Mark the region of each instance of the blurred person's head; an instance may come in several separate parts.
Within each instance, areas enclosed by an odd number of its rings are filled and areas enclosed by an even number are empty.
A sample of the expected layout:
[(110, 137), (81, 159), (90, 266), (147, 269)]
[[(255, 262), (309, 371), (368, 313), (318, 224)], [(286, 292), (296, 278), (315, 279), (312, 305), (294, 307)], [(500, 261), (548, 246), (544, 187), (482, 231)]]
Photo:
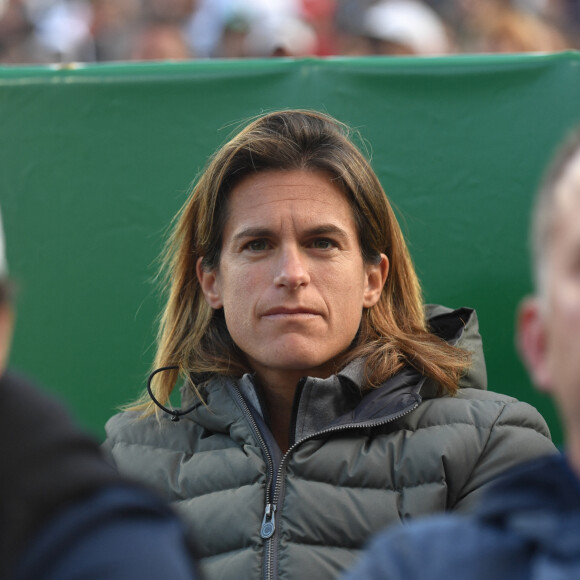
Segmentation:
[(369, 41), (372, 53), (377, 54), (408, 55), (437, 55), (446, 54), (451, 51), (451, 43), (443, 21), (439, 17), (429, 6), (417, 0), (381, 0), (365, 10), (363, 26), (363, 34)]
[(96, 33), (103, 29), (117, 28), (125, 26), (128, 22), (133, 22), (139, 19), (141, 14), (141, 0), (91, 0), (92, 22), (93, 32)]
[(255, 24), (282, 21), (288, 18), (297, 18), (299, 14), (301, 0), (253, 0), (249, 2), (245, 0), (198, 0), (198, 6), (192, 19), (189, 31), (191, 44), (199, 55), (227, 58), (240, 58), (245, 56), (245, 42), (246, 36)]
[(94, 43), (95, 56), (97, 61), (109, 61), (126, 60), (130, 58), (136, 35), (141, 14), (141, 5), (140, 0), (91, 0), (92, 14), (90, 27)]
[(134, 60), (147, 61), (170, 60), (186, 60), (193, 57), (185, 38), (182, 28), (178, 24), (161, 22), (149, 22), (142, 27), (136, 34), (134, 46), (130, 56)]
[[(358, 263), (311, 283), (305, 278), (299, 286), (321, 308), (321, 296), (331, 288), (339, 293), (350, 288), (360, 302), (353, 306), (343, 320), (332, 316), (317, 318), (316, 331), (301, 338), (317, 344), (302, 354), (307, 358), (326, 352), (328, 361), (318, 367), (338, 369), (354, 359), (365, 359), (369, 384), (376, 387), (408, 363), (434, 379), (445, 391), (454, 392), (458, 387), (458, 380), (469, 364), (469, 356), (464, 350), (449, 346), (427, 329), (420, 285), (403, 235), (388, 199), (369, 163), (351, 140), (353, 133), (347, 126), (326, 115), (312, 111), (290, 110), (266, 114), (251, 122), (215, 153), (193, 187), (191, 194), (176, 219), (174, 229), (163, 257), (168, 299), (161, 321), (155, 365), (159, 367), (176, 366), (176, 370), (162, 374), (154, 388), (158, 400), (166, 401), (179, 374), (189, 378), (208, 372), (234, 376), (256, 371), (243, 343), (236, 341), (230, 329), (240, 314), (240, 303), (250, 303), (244, 315), (256, 317), (255, 325), (259, 325), (260, 293), (265, 287), (259, 278), (256, 287), (248, 287), (248, 277), (256, 268), (248, 268), (237, 289), (231, 290), (231, 232), (233, 220), (242, 219), (232, 208), (243, 197), (261, 190), (260, 204), (282, 188), (305, 195), (312, 186), (312, 196), (328, 211), (304, 213), (304, 203), (295, 206), (305, 220), (321, 219), (326, 232), (307, 245), (321, 252), (345, 242), (330, 241), (336, 228), (329, 230), (330, 215), (339, 207), (347, 210), (342, 216), (352, 230), (351, 249), (344, 254)], [(281, 279), (265, 289), (266, 294), (284, 291), (285, 282)], [(250, 243), (250, 253), (261, 250), (265, 239)], [(318, 330), (331, 322), (337, 327), (331, 334)], [(253, 332), (254, 339), (264, 341), (261, 332)], [(285, 356), (291, 355), (294, 349), (285, 349)], [(277, 227), (279, 218), (267, 227)], [(312, 264), (317, 273), (321, 266)], [(352, 302), (351, 294), (343, 298)]]
[(515, 9), (509, 3), (496, 1), (489, 3), (479, 3), (471, 10), (469, 28), (476, 40), (476, 47), (480, 52), (503, 53), (550, 52), (565, 50), (571, 45), (562, 32), (536, 14)]
[(335, 16), (337, 12), (337, 5), (340, 3), (336, 0), (303, 0), (300, 16), (312, 27), (316, 34), (317, 41), (317, 45), (315, 49), (315, 54), (322, 56), (336, 55), (338, 51), (337, 32), (335, 24)]
[(195, 10), (197, 6), (197, 0), (142, 0), (142, 11), (146, 19), (164, 22), (178, 23), (183, 24), (191, 15)]
[(214, 55), (219, 58), (241, 58), (245, 56), (245, 42), (251, 25), (251, 21), (246, 15), (236, 14), (227, 19), (223, 24), (219, 40), (216, 47)]
[(0, 62), (11, 63), (16, 63), (20, 57), (22, 62), (28, 62), (25, 57), (26, 52), (25, 47), (26, 44), (32, 36), (34, 31), (33, 24), (29, 19), (24, 5), (17, 0), (4, 0), (4, 4), (0, 2)]
[(291, 17), (254, 21), (245, 36), (243, 48), (244, 56), (253, 57), (269, 57), (273, 56), (288, 57), (302, 57), (316, 54), (317, 46), (317, 36), (313, 28), (302, 19)]
[(579, 437), (575, 444), (580, 468), (580, 130), (577, 130), (569, 140), (558, 152), (550, 165), (537, 195), (534, 209), (531, 233), (531, 240), (536, 291), (534, 296), (523, 301), (519, 313), (518, 340), (520, 351), (537, 386), (555, 397), (568, 437), (576, 433)]
[(8, 269), (6, 255), (4, 230), (2, 222), (2, 217), (0, 212), (0, 374), (4, 372), (7, 362), (11, 343), (14, 317), (12, 299), (12, 286), (8, 274)]
[(337, 3), (334, 18), (334, 22), (336, 37), (336, 41), (339, 54), (351, 56), (364, 55), (371, 53), (371, 47), (368, 39), (364, 37), (364, 15), (368, 7), (375, 2), (373, 0), (343, 0)]

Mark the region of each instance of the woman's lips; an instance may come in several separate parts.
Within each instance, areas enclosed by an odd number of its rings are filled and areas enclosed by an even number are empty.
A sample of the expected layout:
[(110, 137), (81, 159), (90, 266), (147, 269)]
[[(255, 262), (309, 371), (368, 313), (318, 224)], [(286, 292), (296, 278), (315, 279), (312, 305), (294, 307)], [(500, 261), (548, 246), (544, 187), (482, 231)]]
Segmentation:
[(262, 317), (265, 318), (310, 318), (321, 315), (318, 312), (310, 308), (300, 307), (295, 307), (291, 308), (285, 307), (277, 307), (266, 310)]

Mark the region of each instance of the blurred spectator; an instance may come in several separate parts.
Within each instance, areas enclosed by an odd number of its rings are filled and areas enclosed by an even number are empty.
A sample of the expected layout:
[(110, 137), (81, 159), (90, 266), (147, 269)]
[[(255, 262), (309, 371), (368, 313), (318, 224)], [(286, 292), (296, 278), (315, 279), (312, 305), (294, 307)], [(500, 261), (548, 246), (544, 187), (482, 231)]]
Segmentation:
[(17, 0), (4, 0), (0, 7), (0, 63), (11, 64), (31, 62), (49, 62), (33, 34), (33, 26), (23, 4)]
[(367, 39), (363, 36), (364, 30), (364, 16), (368, 8), (375, 3), (375, 0), (339, 0), (336, 9), (335, 20), (337, 39), (338, 53), (349, 56), (355, 56), (369, 53), (369, 44)]
[(532, 10), (518, 10), (506, 2), (496, 1), (474, 4), (469, 15), (468, 24), (474, 48), (478, 52), (495, 52), (510, 53), (533, 52), (551, 52), (564, 50), (570, 47), (570, 43), (563, 32), (559, 30), (536, 12)]
[(313, 55), (317, 52), (317, 37), (313, 28), (301, 19), (295, 18), (287, 18), (255, 23), (251, 26), (244, 40), (243, 55), (253, 57), (264, 57), (275, 56), (298, 57)]
[(303, 19), (313, 27), (316, 37), (316, 46), (314, 51), (317, 56), (325, 56), (334, 55), (338, 53), (337, 31), (335, 25), (335, 17), (338, 1), (336, 0), (302, 0), (302, 8), (301, 12)]
[(197, 0), (141, 0), (143, 7), (143, 12), (146, 19), (151, 20), (175, 23), (176, 24), (182, 24), (193, 14), (197, 6)]
[(59, 62), (66, 61), (81, 60), (81, 49), (90, 41), (91, 35), (90, 29), (91, 15), (90, 4), (82, 0), (74, 0), (67, 2), (56, 2), (44, 9), (30, 10), (29, 15), (35, 30), (35, 35), (46, 54), (50, 56), (52, 60)]
[(219, 36), (216, 40), (213, 50), (213, 56), (217, 58), (241, 58), (245, 56), (244, 44), (249, 31), (251, 18), (245, 14), (232, 14), (229, 19), (222, 23)]
[(146, 61), (167, 60), (186, 60), (192, 57), (181, 27), (177, 24), (169, 22), (151, 22), (143, 27), (138, 33), (131, 55), (132, 60)]
[(94, 61), (115, 61), (128, 59), (138, 28), (142, 7), (141, 0), (91, 0), (92, 11), (90, 27), (91, 37), (88, 42), (88, 52), (93, 45)]
[(441, 15), (454, 31), (460, 52), (476, 53), (487, 52), (503, 52), (556, 51), (574, 47), (574, 39), (579, 36), (578, 19), (579, 6), (576, 0), (487, 0), (483, 2), (476, 0), (432, 0)]
[(369, 39), (370, 52), (374, 54), (415, 55), (442, 55), (450, 52), (451, 46), (443, 21), (439, 17), (429, 6), (417, 0), (382, 0), (368, 7), (363, 18), (363, 35)]
[(130, 60), (169, 60), (195, 58), (249, 58), (275, 56), (299, 57), (310, 56), (389, 54), (426, 55), (456, 53), (556, 51), (580, 47), (580, 2), (576, 0), (128, 0), (0, 0), (0, 64), (18, 64), (80, 61), (91, 62)]
[(244, 51), (243, 46), (245, 37), (251, 26), (261, 22), (266, 23), (299, 16), (300, 0), (253, 0), (249, 2), (245, 0), (199, 0), (197, 9), (193, 15), (188, 28), (191, 44), (196, 54), (202, 57), (234, 57), (243, 56)]

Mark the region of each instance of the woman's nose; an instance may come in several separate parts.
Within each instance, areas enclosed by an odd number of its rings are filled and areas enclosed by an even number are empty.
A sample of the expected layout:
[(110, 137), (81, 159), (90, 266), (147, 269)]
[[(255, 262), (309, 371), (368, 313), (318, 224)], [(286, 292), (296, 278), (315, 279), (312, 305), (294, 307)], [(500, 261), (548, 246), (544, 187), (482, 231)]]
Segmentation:
[(278, 261), (277, 260), (274, 282), (275, 286), (281, 286), (293, 289), (303, 286), (309, 283), (310, 279), (306, 262), (307, 258), (302, 253), (299, 248), (288, 248), (281, 249)]

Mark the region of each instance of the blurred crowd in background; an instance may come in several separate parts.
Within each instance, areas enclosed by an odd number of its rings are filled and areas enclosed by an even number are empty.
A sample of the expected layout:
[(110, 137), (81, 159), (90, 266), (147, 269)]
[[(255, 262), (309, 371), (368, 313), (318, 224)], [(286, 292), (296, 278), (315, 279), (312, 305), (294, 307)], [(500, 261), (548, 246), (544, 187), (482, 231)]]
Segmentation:
[(395, 54), (400, 55), (438, 55), (464, 53), (516, 52), (549, 52), (580, 48), (580, 0), (185, 0), (0, 0), (0, 64), (32, 64), (150, 60), (173, 60), (223, 58), (244, 58)]

